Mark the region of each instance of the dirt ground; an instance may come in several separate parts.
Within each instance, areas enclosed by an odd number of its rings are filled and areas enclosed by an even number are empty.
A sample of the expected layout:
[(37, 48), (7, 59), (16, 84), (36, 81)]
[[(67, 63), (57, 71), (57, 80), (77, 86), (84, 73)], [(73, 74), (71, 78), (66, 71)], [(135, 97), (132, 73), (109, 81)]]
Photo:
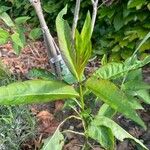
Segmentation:
[[(47, 56), (43, 42), (36, 42), (31, 44), (30, 44), (23, 50), (19, 56), (15, 55), (15, 54), (12, 49), (12, 45), (9, 43), (3, 46), (0, 46), (0, 58), (13, 74), (19, 75), (19, 77), (27, 78), (26, 74), (30, 69), (35, 67), (50, 70), (50, 69)], [(37, 149), (40, 147), (43, 138), (45, 138), (48, 136), (53, 134), (61, 120), (71, 113), (71, 112), (62, 111), (63, 103), (62, 101), (58, 101), (54, 103), (41, 104), (29, 106), (29, 107), (38, 120), (38, 133), (37, 139), (32, 140), (32, 143), (31, 141), (26, 143), (22, 146), (24, 150)], [(145, 109), (139, 112), (142, 118), (146, 123), (148, 128), (147, 131), (145, 131), (139, 127), (134, 124), (133, 122), (126, 119), (122, 116), (118, 116), (117, 120), (119, 124), (127, 130), (128, 130), (130, 134), (134, 135), (137, 138), (142, 140), (146, 146), (150, 149), (150, 106), (145, 104), (143, 105)], [(77, 137), (71, 134), (67, 134), (68, 141), (66, 145), (65, 144), (64, 150), (80, 150), (84, 139), (81, 137)], [(118, 142), (117, 146), (117, 150), (135, 150), (134, 145), (127, 141), (123, 142)], [(144, 78), (147, 83), (150, 83), (150, 69), (149, 67), (145, 67), (143, 73)], [(93, 65), (95, 70), (97, 66), (97, 62), (91, 62), (92, 67), (88, 66), (87, 71), (92, 71), (93, 67)], [(95, 145), (94, 149), (97, 150), (102, 150), (102, 149)], [(77, 129), (81, 129), (80, 124), (76, 123)], [(70, 128), (72, 127), (71, 123), (72, 122), (68, 123), (68, 127)]]

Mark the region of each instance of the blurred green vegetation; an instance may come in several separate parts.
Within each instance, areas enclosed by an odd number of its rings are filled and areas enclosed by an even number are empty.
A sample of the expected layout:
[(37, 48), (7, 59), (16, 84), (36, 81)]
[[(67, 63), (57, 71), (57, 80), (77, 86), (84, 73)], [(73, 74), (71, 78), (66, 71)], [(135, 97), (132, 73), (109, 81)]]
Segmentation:
[[(109, 3), (105, 3), (99, 8), (98, 13), (95, 29), (93, 36), (94, 49), (94, 53), (104, 57), (108, 61), (120, 61), (125, 59), (129, 57), (133, 52), (139, 43), (145, 36), (150, 30), (150, 4), (149, 0), (110, 0)], [(30, 17), (30, 19), (27, 19), (31, 26), (31, 28), (37, 28), (39, 24), (38, 20), (34, 11), (28, 0), (3, 0), (0, 4), (0, 13), (4, 11), (8, 13), (10, 17), (14, 20), (19, 17), (24, 16)], [(46, 0), (42, 0), (42, 3), (45, 14), (45, 16), (47, 23), (54, 35), (56, 34), (55, 29), (55, 20), (57, 15), (62, 8), (68, 3), (68, 14), (65, 16), (71, 25), (73, 19), (73, 15), (75, 4), (75, 0)], [(91, 0), (88, 1), (81, 1), (81, 9), (79, 18), (80, 20), (78, 26), (79, 30), (82, 25), (85, 18), (85, 15), (89, 9), (92, 13), (92, 9)], [(140, 48), (139, 53), (141, 58), (145, 57), (148, 53), (150, 48), (150, 39)], [(33, 41), (34, 38), (40, 38), (35, 36), (36, 32), (37, 34), (38, 29), (34, 31), (34, 34), (32, 30), (33, 35), (29, 36)], [(19, 53), (22, 46), (20, 45), (16, 53)], [(105, 0), (99, 2), (101, 5)], [(16, 50), (16, 45), (15, 48)]]

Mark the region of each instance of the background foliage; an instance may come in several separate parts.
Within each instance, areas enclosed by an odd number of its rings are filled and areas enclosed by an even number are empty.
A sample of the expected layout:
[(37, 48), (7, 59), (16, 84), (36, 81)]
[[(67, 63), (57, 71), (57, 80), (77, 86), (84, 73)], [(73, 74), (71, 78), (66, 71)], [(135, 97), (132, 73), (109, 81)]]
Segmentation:
[[(96, 30), (95, 35), (95, 40), (99, 39), (97, 45), (97, 49), (96, 53), (103, 54), (105, 54), (109, 56), (109, 60), (114, 61), (119, 61), (119, 60), (128, 58), (133, 52), (139, 43), (145, 36), (149, 31), (150, 29), (150, 21), (149, 23), (150, 15), (150, 2), (147, 0), (127, 0), (121, 1), (121, 0), (108, 7), (109, 6), (106, 6), (102, 7), (99, 11)], [(142, 47), (140, 48), (139, 52), (142, 53), (142, 56), (145, 56), (147, 52), (150, 48), (150, 40), (148, 40), (148, 41), (144, 43)]]
[[(104, 58), (108, 58), (105, 60), (114, 61), (120, 61), (126, 58), (131, 55), (138, 44), (144, 37), (148, 32), (150, 28), (150, 22), (149, 24), (150, 15), (149, 10), (150, 12), (150, 4), (149, 0), (123, 0), (125, 1), (119, 0), (115, 1), (111, 0), (110, 3), (102, 5), (98, 12), (98, 16), (95, 29), (94, 35), (93, 37), (95, 53), (100, 55), (104, 55)], [(34, 11), (30, 4), (27, 0), (5, 0), (0, 3), (0, 11), (5, 10), (9, 14), (12, 19), (22, 16), (26, 16), (31, 17), (29, 21), (34, 27), (38, 27), (38, 21)], [(57, 0), (50, 1), (46, 0), (42, 0), (43, 6), (45, 12), (45, 16), (49, 26), (53, 32), (55, 29), (55, 20), (57, 15), (64, 6), (68, 3), (69, 7), (68, 14), (65, 16), (71, 25), (73, 17), (74, 7), (76, 2), (72, 0), (61, 0), (57, 1)], [(83, 23), (85, 16), (88, 10), (92, 10), (91, 1), (82, 1), (81, 4), (80, 18), (79, 29)], [(139, 51), (141, 55), (139, 56), (143, 57), (147, 54), (150, 47), (150, 40), (148, 40), (140, 49)], [(30, 39), (39, 38), (34, 36), (38, 31), (38, 29), (34, 30), (36, 31), (32, 31), (32, 36), (31, 34)], [(23, 45), (20, 45), (20, 49), (21, 47)]]

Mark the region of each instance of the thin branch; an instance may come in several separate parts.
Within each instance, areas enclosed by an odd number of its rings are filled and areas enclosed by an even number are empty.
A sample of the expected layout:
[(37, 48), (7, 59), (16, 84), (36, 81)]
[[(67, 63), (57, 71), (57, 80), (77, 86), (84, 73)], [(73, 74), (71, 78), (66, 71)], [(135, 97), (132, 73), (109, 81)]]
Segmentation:
[[(53, 58), (57, 59), (58, 53), (57, 54), (58, 48), (57, 50), (56, 43), (55, 44), (54, 40), (46, 23), (43, 13), (40, 0), (29, 0), (32, 5), (33, 6), (35, 10), (37, 15), (40, 22), (41, 27), (43, 31), (44, 39), (45, 37), (45, 42), (47, 46), (47, 51), (49, 58), (49, 60), (53, 59), (51, 58), (55, 59)], [(50, 62), (51, 66), (51, 68), (54, 68), (55, 70), (56, 75), (60, 78), (58, 79), (61, 79), (61, 69), (59, 61), (54, 62), (54, 63), (50, 61)]]
[(75, 8), (74, 17), (72, 28), (72, 37), (74, 41), (76, 26), (77, 28), (77, 24), (79, 17), (80, 6), (81, 0), (76, 0), (76, 4)]
[(88, 140), (87, 143), (92, 149), (92, 150), (96, 150), (95, 149)]
[(98, 6), (98, 4), (99, 0), (94, 0), (96, 1), (92, 0), (91, 0), (93, 7), (92, 21), (91, 33), (93, 33), (94, 28), (97, 14)]
[(104, 2), (98, 6), (98, 9), (104, 5), (106, 3)]
[(57, 129), (61, 129), (59, 128), (67, 121), (73, 118), (78, 119), (76, 120), (81, 120), (81, 121), (83, 120), (79, 117), (73, 115), (71, 116), (70, 116), (66, 118), (61, 122), (57, 128)]
[(61, 132), (64, 133), (68, 132), (80, 135), (85, 136), (85, 134), (84, 133), (71, 130), (65, 130)]

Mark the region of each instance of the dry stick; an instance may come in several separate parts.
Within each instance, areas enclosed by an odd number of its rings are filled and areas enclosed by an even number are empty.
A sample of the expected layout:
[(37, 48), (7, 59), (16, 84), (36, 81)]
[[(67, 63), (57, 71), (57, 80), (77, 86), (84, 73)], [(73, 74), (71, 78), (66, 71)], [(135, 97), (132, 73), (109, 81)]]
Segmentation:
[(80, 0), (76, 0), (76, 4), (75, 9), (73, 22), (72, 29), (72, 37), (74, 41), (75, 36), (75, 32), (77, 25), (79, 17), (80, 5), (81, 1)]
[(44, 31), (45, 41), (47, 45), (47, 52), (50, 59), (51, 61), (51, 58), (55, 59), (53, 60), (57, 59), (56, 60), (56, 62), (54, 62), (50, 61), (50, 62), (52, 69), (54, 68), (55, 72), (59, 79), (61, 79), (61, 69), (59, 60), (57, 60), (58, 59), (58, 55), (57, 50), (58, 52), (56, 45), (55, 43), (54, 45), (54, 40), (49, 30), (45, 20), (44, 17), (42, 9), (40, 0), (30, 0), (30, 1), (34, 8), (39, 19), (40, 23), (41, 26), (43, 31)]

